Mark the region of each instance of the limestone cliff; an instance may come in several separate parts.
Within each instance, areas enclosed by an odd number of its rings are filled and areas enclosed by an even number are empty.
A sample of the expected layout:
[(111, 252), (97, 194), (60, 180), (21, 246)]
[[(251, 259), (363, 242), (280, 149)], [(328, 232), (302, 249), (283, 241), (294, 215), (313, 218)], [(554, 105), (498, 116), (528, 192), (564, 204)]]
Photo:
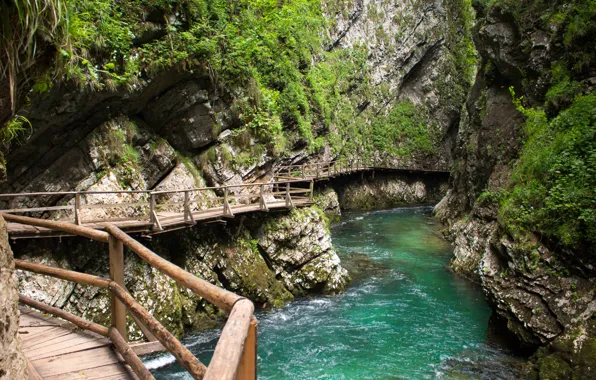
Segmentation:
[(0, 289), (0, 333), (0, 379), (22, 379), (26, 378), (26, 366), (25, 359), (21, 350), (21, 342), (17, 332), (19, 324), (18, 297), (16, 279), (14, 275), (14, 268), (13, 255), (8, 242), (8, 236), (4, 219), (0, 217)]
[[(548, 214), (544, 214), (539, 222), (525, 223), (524, 215), (538, 209), (546, 209), (553, 201), (534, 204), (531, 196), (522, 204), (517, 200), (527, 183), (540, 184), (540, 179), (534, 181), (525, 174), (523, 180), (519, 175), (530, 158), (538, 155), (538, 148), (531, 152), (532, 136), (541, 136), (532, 131), (532, 117), (526, 110), (530, 107), (544, 107), (548, 116), (541, 120), (551, 119), (565, 110), (576, 95), (591, 93), (590, 78), (594, 73), (590, 59), (577, 66), (573, 74), (566, 68), (588, 48), (579, 31), (576, 36), (570, 26), (575, 17), (584, 17), (580, 9), (574, 8), (562, 13), (559, 2), (544, 4), (537, 2), (518, 4), (496, 1), (490, 6), (480, 2), (476, 4), (479, 17), (475, 32), (476, 45), (483, 60), (476, 81), (469, 95), (458, 133), (449, 193), (436, 208), (436, 214), (447, 224), (447, 233), (455, 243), (455, 256), (451, 264), (454, 270), (481, 284), (498, 317), (529, 353), (539, 348), (524, 372), (524, 377), (545, 379), (592, 378), (596, 367), (595, 345), (596, 279), (593, 245), (582, 243), (573, 246), (558, 235), (546, 229)], [(561, 172), (554, 168), (546, 180), (555, 183)], [(512, 100), (511, 85), (523, 100)], [(545, 165), (550, 165), (549, 157), (544, 154), (538, 159)], [(564, 225), (564, 210), (560, 208), (558, 225)], [(540, 149), (549, 149), (547, 139), (540, 144)], [(551, 128), (551, 136), (561, 132)], [(592, 170), (588, 163), (582, 170)], [(541, 196), (543, 202), (551, 192)]]

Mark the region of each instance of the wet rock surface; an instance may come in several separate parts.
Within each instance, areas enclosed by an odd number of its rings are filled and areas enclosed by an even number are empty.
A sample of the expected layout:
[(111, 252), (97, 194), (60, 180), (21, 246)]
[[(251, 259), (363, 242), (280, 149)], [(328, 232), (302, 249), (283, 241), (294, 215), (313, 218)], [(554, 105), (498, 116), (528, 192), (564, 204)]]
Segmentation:
[(0, 217), (0, 327), (0, 379), (23, 379), (27, 377), (25, 359), (21, 350), (21, 341), (17, 332), (19, 324), (18, 297), (16, 280), (14, 276), (14, 266), (13, 255), (8, 242), (8, 236), (6, 230), (6, 224), (3, 218)]

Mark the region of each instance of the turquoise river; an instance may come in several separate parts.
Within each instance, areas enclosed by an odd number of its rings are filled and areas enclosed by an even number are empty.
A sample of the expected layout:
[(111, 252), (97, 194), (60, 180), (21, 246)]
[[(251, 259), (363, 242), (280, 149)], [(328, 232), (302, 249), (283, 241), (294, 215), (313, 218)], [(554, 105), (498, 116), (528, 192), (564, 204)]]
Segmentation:
[[(349, 270), (353, 280), (344, 294), (337, 296), (315, 296), (295, 301), (281, 310), (256, 312), (259, 320), (258, 379), (515, 379), (518, 360), (496, 343), (498, 339), (489, 327), (490, 310), (480, 289), (449, 271), (448, 265), (452, 252), (450, 245), (440, 237), (436, 221), (430, 217), (430, 208), (407, 208), (403, 209), (346, 214), (332, 229), (333, 241), (345, 267)], [(173, 359), (170, 354), (151, 357), (145, 360), (157, 379), (190, 378)], [(219, 334), (214, 330), (188, 337), (183, 341), (203, 362), (208, 363)]]

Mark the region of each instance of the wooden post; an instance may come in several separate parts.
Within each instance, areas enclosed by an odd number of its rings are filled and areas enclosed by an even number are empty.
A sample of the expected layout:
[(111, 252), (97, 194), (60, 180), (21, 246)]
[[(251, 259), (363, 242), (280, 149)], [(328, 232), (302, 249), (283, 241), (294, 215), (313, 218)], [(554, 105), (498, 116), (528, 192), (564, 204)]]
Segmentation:
[(225, 187), (224, 190), (224, 199), (223, 212), (225, 217), (229, 217), (233, 219), (234, 215), (232, 212), (228, 199), (228, 187)]
[(81, 225), (81, 218), (80, 213), (81, 203), (80, 194), (78, 193), (76, 194), (75, 195), (75, 203), (74, 212), (75, 224), (80, 225)]
[(264, 184), (261, 184), (260, 187), (260, 207), (261, 211), (269, 211), (267, 205), (266, 199), (264, 197)]
[(149, 212), (150, 224), (151, 222), (152, 226), (155, 226), (156, 222), (155, 217), (156, 213), (155, 212), (155, 199), (153, 194), (151, 192), (149, 195), (150, 213)]
[[(121, 241), (111, 235), (109, 237), (109, 262), (110, 278), (124, 289), (124, 268), (123, 245), (122, 241)], [(127, 341), (126, 317), (126, 309), (123, 303), (112, 294), (111, 295), (111, 310), (112, 324), (118, 331), (123, 338), (123, 339)]]
[(288, 208), (293, 208), (294, 206), (291, 198), (290, 189), (290, 184), (288, 181), (286, 184), (286, 189), (285, 206)]
[(313, 201), (314, 191), (314, 180), (311, 180), (310, 182), (310, 186), (309, 201), (311, 202)]
[(302, 176), (303, 179), (306, 179), (305, 164), (303, 164), (301, 168)]
[(247, 337), (245, 342), (244, 349), (238, 369), (236, 380), (257, 380), (257, 352), (258, 342), (257, 338), (258, 322), (256, 318), (252, 317)]
[(319, 176), (319, 163), (314, 164), (316, 165), (316, 177), (318, 180)]

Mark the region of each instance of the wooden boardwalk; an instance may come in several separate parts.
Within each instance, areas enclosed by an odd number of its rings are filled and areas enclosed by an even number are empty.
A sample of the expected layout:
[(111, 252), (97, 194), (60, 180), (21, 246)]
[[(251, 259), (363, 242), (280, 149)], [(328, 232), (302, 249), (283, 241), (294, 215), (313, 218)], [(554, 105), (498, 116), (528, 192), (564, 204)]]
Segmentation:
[(115, 352), (109, 339), (89, 331), (83, 331), (69, 322), (63, 321), (54, 317), (45, 315), (23, 306), (19, 307), (21, 313), (18, 332), (22, 343), (23, 352), (29, 363), (41, 378), (50, 380), (87, 379), (137, 379), (137, 377), (119, 354)]
[[(128, 233), (140, 233), (146, 235), (160, 234), (169, 231), (191, 227), (198, 222), (218, 220), (222, 218), (230, 218), (236, 215), (261, 211), (265, 211), (288, 208), (285, 200), (278, 200), (267, 203), (267, 210), (263, 210), (259, 204), (245, 205), (231, 205), (230, 208), (232, 215), (226, 215), (222, 207), (218, 207), (202, 211), (196, 211), (191, 213), (193, 222), (182, 212), (156, 212), (157, 219), (161, 227), (156, 228), (152, 222), (142, 218), (132, 218), (124, 220), (105, 220), (97, 222), (83, 223), (80, 225), (99, 230), (104, 230), (103, 223), (108, 222), (113, 224)], [(40, 226), (34, 226), (29, 224), (10, 222), (6, 224), (10, 239), (72, 236), (72, 234), (47, 228)], [(292, 207), (303, 207), (311, 204), (309, 199), (301, 198), (292, 200)]]
[[(151, 235), (193, 226), (195, 223), (231, 218), (239, 214), (307, 206), (312, 203), (315, 181), (329, 179), (348, 174), (383, 171), (418, 173), (447, 173), (443, 168), (418, 168), (389, 166), (380, 162), (366, 162), (362, 160), (354, 160), (281, 166), (275, 174), (272, 183), (247, 183), (214, 187), (157, 191), (150, 190), (94, 191), (0, 194), (0, 199), (6, 199), (6, 206), (0, 212), (29, 215), (37, 218), (58, 220), (103, 231), (103, 223), (110, 223), (129, 233)], [(20, 222), (11, 219), (8, 224), (8, 232), (11, 239), (71, 236), (67, 233), (46, 227), (41, 223)], [(104, 212), (99, 218), (93, 216), (96, 211)]]

